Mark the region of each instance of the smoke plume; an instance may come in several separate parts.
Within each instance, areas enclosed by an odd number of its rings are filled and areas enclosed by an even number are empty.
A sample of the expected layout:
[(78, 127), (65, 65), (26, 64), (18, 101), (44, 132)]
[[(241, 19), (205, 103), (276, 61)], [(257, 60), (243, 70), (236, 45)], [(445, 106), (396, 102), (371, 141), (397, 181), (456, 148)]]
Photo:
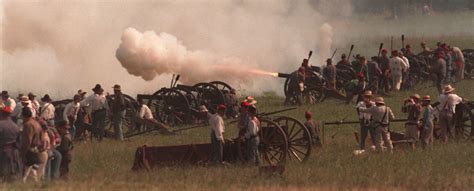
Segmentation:
[(179, 74), (183, 77), (179, 80), (186, 84), (195, 84), (201, 82), (211, 81), (217, 79), (225, 79), (225, 81), (232, 84), (243, 83), (249, 84), (254, 76), (257, 75), (250, 66), (256, 64), (244, 63), (241, 59), (229, 57), (220, 57), (212, 53), (204, 51), (192, 51), (187, 49), (175, 36), (165, 33), (161, 33), (158, 35), (152, 31), (148, 31), (141, 33), (133, 28), (127, 28), (122, 35), (122, 42), (116, 52), (116, 56), (122, 65), (130, 74), (141, 77), (147, 81), (153, 80), (157, 75), (168, 74)]
[(331, 56), (331, 48), (333, 35), (332, 26), (327, 23), (325, 23), (320, 27), (319, 32), (319, 59), (320, 57), (319, 63), (325, 63), (325, 60)]

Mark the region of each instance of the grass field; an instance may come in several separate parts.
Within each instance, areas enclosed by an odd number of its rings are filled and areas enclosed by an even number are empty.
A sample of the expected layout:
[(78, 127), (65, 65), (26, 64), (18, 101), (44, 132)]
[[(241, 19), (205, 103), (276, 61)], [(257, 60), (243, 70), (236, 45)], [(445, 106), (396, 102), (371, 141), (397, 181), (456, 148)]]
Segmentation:
[[(180, 166), (159, 168), (149, 172), (133, 172), (131, 169), (136, 148), (142, 145), (157, 146), (202, 143), (209, 143), (209, 128), (194, 129), (170, 136), (153, 133), (132, 138), (123, 142), (108, 140), (100, 142), (77, 143), (74, 150), (74, 157), (71, 167), (71, 174), (69, 182), (61, 181), (46, 184), (38, 183), (0, 185), (0, 189), (16, 190), (35, 189), (74, 190), (236, 190), (246, 189), (257, 190), (294, 190), (298, 189), (319, 190), (474, 190), (474, 143), (470, 142), (451, 143), (446, 145), (436, 142), (433, 150), (420, 150), (396, 149), (393, 154), (383, 154), (369, 153), (354, 157), (351, 152), (358, 148), (352, 133), (359, 128), (355, 125), (345, 125), (343, 126), (325, 126), (324, 147), (314, 150), (309, 160), (303, 164), (289, 162), (284, 175), (273, 177), (259, 177), (257, 167), (235, 164), (225, 167)], [(356, 113), (352, 105), (345, 105), (340, 100), (328, 99), (324, 103), (300, 107), (284, 114), (302, 120), (306, 110), (313, 111), (317, 120), (331, 121), (338, 120), (348, 116), (347, 120), (357, 120)], [(397, 118), (405, 118), (400, 109), (403, 100), (415, 92), (424, 95), (428, 94), (436, 99), (437, 91), (427, 83), (409, 92), (401, 92), (385, 98), (387, 105), (391, 106)], [(272, 93), (266, 93), (257, 98), (260, 111), (271, 111), (285, 108), (282, 104), (284, 99)], [(457, 94), (474, 101), (474, 81), (466, 80), (455, 85)], [(452, 37), (445, 37), (458, 46), (466, 48), (474, 44), (473, 37)], [(236, 136), (236, 126), (227, 126), (225, 136), (229, 138)], [(375, 39), (368, 45), (359, 45), (376, 49), (380, 41)], [(402, 123), (393, 124), (392, 129), (403, 130)], [(440, 39), (432, 38), (423, 40), (434, 42)], [(336, 137), (330, 137), (337, 132)]]

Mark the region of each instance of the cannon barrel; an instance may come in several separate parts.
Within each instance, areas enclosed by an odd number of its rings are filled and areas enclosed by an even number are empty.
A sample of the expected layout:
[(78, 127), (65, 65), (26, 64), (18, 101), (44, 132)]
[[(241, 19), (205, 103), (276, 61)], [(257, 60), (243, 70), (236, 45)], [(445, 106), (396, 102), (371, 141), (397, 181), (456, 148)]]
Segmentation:
[(283, 73), (278, 73), (278, 77), (281, 78), (290, 78), (291, 76), (291, 74)]

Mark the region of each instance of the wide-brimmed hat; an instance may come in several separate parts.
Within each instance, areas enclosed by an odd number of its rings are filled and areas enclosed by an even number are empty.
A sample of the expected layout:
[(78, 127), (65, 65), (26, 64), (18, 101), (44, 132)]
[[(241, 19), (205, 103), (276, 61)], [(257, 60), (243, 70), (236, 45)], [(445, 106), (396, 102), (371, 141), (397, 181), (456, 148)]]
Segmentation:
[(24, 95), (20, 97), (19, 96), (19, 101), (25, 103), (27, 103), (29, 100), (28, 96), (24, 96)]
[(383, 97), (376, 97), (376, 99), (375, 97), (373, 101), (378, 104), (385, 104)]
[(77, 95), (84, 95), (88, 92), (86, 92), (81, 89), (79, 89), (77, 93), (79, 94)]
[(454, 88), (450, 85), (446, 85), (443, 90), (443, 93), (449, 93), (454, 91), (456, 89)]
[(37, 97), (36, 95), (31, 92), (29, 92), (28, 95), (28, 97), (34, 97), (32, 98)]
[(420, 98), (421, 98), (419, 94), (414, 94), (409, 97), (415, 99), (420, 100)]
[(95, 92), (101, 91), (104, 91), (100, 84), (96, 84), (94, 88), (91, 90)]
[(112, 87), (114, 90), (121, 91), (121, 86), (117, 84), (116, 84)]
[(424, 101), (431, 101), (431, 99), (430, 95), (426, 95), (421, 99)]
[(46, 102), (51, 102), (52, 100), (49, 95), (50, 94), (45, 94), (41, 99), (41, 101)]
[(247, 98), (243, 101), (247, 101), (249, 104), (250, 105), (255, 105), (257, 102), (257, 100), (251, 96), (247, 96)]
[(366, 91), (365, 91), (363, 95), (366, 96), (373, 96), (372, 91), (368, 90)]

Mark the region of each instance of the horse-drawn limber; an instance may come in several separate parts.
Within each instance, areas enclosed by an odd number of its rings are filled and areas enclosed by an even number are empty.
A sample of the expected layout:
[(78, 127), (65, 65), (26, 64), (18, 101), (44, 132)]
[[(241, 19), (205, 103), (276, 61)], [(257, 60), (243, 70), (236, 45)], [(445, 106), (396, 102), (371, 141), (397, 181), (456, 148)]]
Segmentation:
[[(270, 117), (266, 116), (260, 118), (261, 125), (259, 133), (260, 143), (258, 147), (261, 165), (282, 165), (286, 163), (288, 159), (303, 162), (309, 158), (312, 148), (312, 139), (310, 131), (300, 122), (293, 118), (284, 116)], [(133, 167), (134, 170), (143, 169), (151, 169), (157, 166), (161, 166), (185, 164), (201, 165), (208, 164), (211, 160), (212, 151), (211, 144), (194, 144), (170, 146), (154, 147), (142, 146), (137, 149), (135, 155), (135, 159)], [(231, 163), (242, 162), (246, 162), (246, 157), (245, 140), (238, 138), (225, 141), (223, 160)]]

